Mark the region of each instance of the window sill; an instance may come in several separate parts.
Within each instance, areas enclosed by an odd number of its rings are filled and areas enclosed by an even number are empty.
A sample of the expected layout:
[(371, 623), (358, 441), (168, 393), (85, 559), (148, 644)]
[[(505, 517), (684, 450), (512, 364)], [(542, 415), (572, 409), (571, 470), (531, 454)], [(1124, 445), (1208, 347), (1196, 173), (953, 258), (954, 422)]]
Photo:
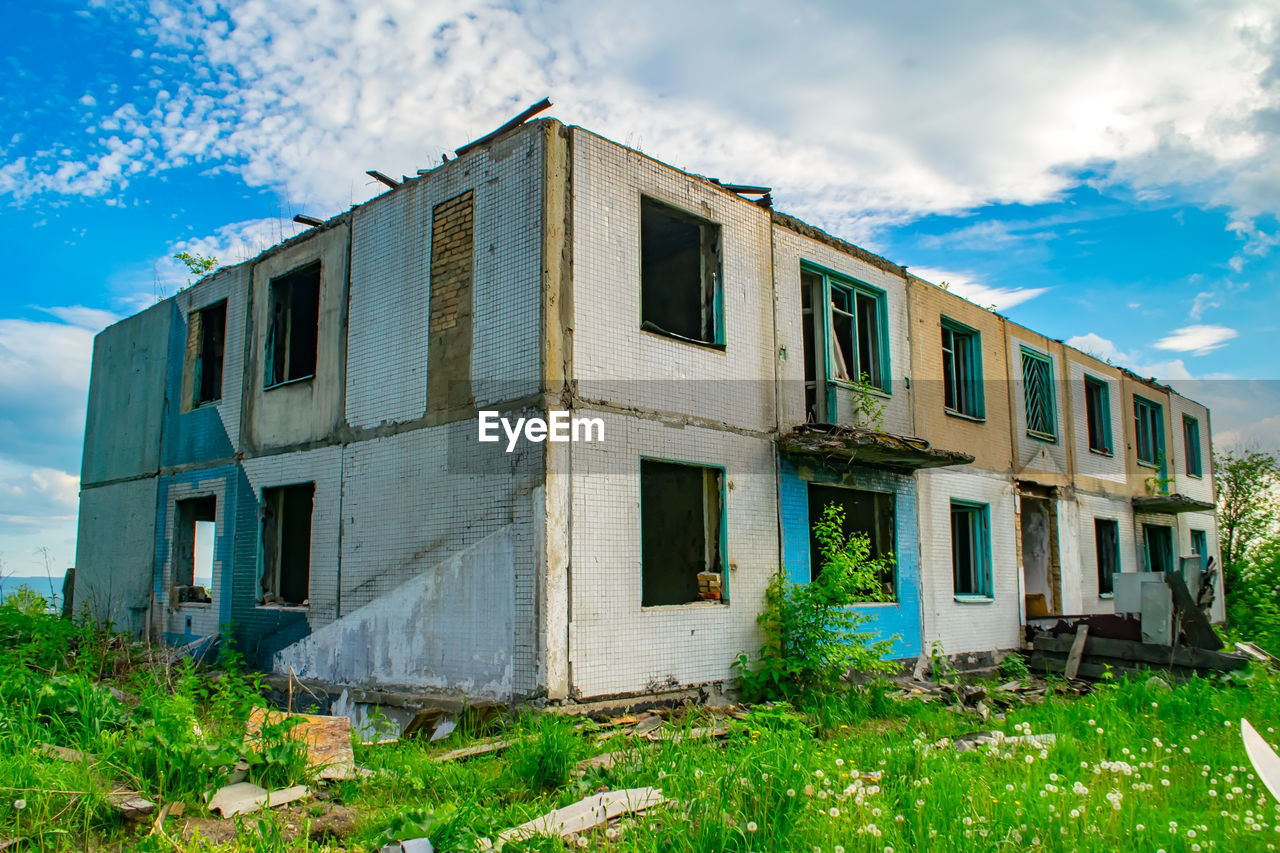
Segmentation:
[(842, 606), (846, 608), (892, 608), (901, 606), (901, 601), (897, 600), (883, 602), (852, 602)]
[(1097, 456), (1108, 458), (1114, 458), (1114, 452), (1107, 450), (1100, 450), (1090, 447), (1089, 452)]
[(175, 602), (176, 609), (209, 609), (214, 606), (214, 602)]
[(1199, 480), (1203, 479), (1203, 474), (1197, 474), (1187, 473), (1185, 476), (1192, 479)]
[(683, 610), (691, 608), (701, 609), (727, 607), (730, 603), (729, 599), (723, 598), (719, 600), (697, 600), (676, 604), (646, 605), (641, 604), (641, 612), (650, 612), (672, 610)]
[(1142, 467), (1148, 468), (1152, 470), (1159, 471), (1160, 469), (1160, 465), (1156, 463), (1138, 459), (1137, 464)]
[(690, 338), (664, 330), (653, 324), (642, 324), (640, 330), (660, 337), (714, 351), (725, 352), (727, 346), (721, 342), (702, 341)]
[(995, 600), (994, 596), (970, 595), (954, 595), (954, 599), (957, 603), (968, 604), (992, 604)]
[(307, 382), (311, 382), (316, 378), (314, 373), (310, 375), (270, 385), (264, 386), (264, 392), (302, 383)]
[(874, 395), (888, 399), (892, 399), (892, 393), (878, 386), (870, 384), (860, 385), (845, 380), (835, 379), (829, 379), (829, 384), (851, 391), (864, 390)]
[(1028, 429), (1026, 432), (1027, 437), (1045, 443), (1058, 444), (1056, 435), (1044, 433), (1039, 433)]
[(1098, 598), (1104, 600), (1114, 600), (1114, 593), (1099, 593)]
[(949, 408), (944, 407), (944, 413), (949, 416), (977, 423), (985, 424), (986, 420), (985, 416), (981, 416), (968, 414)]
[(189, 411), (195, 411), (207, 408), (215, 408), (221, 401), (221, 397), (193, 403)]
[(309, 611), (309, 604), (297, 605), (273, 604), (257, 604), (254, 609), (259, 610), (295, 611), (304, 612)]

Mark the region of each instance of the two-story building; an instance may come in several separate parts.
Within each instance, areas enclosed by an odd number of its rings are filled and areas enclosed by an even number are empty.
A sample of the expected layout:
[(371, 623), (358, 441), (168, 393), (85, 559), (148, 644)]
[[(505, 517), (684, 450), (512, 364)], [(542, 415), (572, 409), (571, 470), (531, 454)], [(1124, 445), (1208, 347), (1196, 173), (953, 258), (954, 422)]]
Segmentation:
[[(229, 634), (259, 667), (331, 684), (396, 687), (488, 698), (582, 698), (651, 692), (730, 679), (733, 658), (760, 645), (756, 617), (774, 572), (804, 583), (822, 568), (811, 543), (812, 520), (830, 502), (844, 506), (847, 528), (868, 533), (875, 553), (894, 555), (882, 602), (862, 605), (876, 631), (895, 638), (894, 656), (996, 652), (1018, 647), (1028, 617), (1108, 611), (1114, 573), (1167, 568), (1179, 554), (1217, 555), (1207, 411), (1173, 392), (1035, 333), (907, 273), (906, 269), (770, 209), (767, 199), (674, 168), (584, 130), (546, 118), (490, 139), (364, 203), (101, 332), (95, 343), (81, 486), (76, 605), (131, 631), (178, 644)], [(527, 430), (519, 441), (481, 441), (481, 412), (548, 420), (554, 411), (596, 426), (577, 441), (553, 441)]]

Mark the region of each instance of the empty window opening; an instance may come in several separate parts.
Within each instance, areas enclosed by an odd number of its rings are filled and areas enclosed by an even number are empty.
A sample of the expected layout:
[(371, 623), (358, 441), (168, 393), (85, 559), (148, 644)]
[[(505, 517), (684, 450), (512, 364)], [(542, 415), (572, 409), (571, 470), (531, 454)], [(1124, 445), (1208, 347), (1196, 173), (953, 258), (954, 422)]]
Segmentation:
[(1060, 570), (1056, 508), (1051, 500), (1020, 495), (1020, 525), (1026, 616), (1039, 617), (1060, 612)]
[(1183, 421), (1184, 452), (1186, 459), (1185, 466), (1186, 474), (1195, 477), (1202, 477), (1202, 463), (1200, 441), (1200, 430), (1197, 418), (1184, 414)]
[(225, 341), (227, 304), (225, 300), (194, 313), (193, 321), (197, 324), (198, 346), (194, 369), (193, 393), (193, 405), (220, 400), (222, 393), (222, 381)]
[(723, 597), (723, 566), (722, 539), (723, 516), (723, 469), (650, 460), (641, 460), (642, 591), (642, 606), (670, 605)]
[(813, 423), (826, 423), (826, 401), (824, 392), (825, 366), (817, 357), (819, 350), (816, 342), (823, 339), (823, 314), (815, 310), (813, 306), (822, 304), (822, 278), (814, 273), (802, 271), (801, 278), (802, 333), (804, 356), (804, 374), (806, 405), (806, 421)]
[[(892, 558), (895, 550), (894, 494), (814, 484), (808, 484), (808, 497), (811, 566), (810, 564), (810, 580), (819, 578), (823, 567), (823, 557), (812, 527), (822, 516), (824, 510), (830, 503), (838, 506), (844, 510), (843, 532), (846, 537), (854, 533), (860, 533), (868, 537), (871, 558)], [(897, 599), (895, 570), (891, 568), (880, 576), (882, 590), (892, 601)]]
[(1022, 357), (1024, 396), (1027, 433), (1034, 438), (1050, 441), (1056, 441), (1056, 419), (1051, 360), (1047, 356), (1022, 348)]
[(1169, 527), (1157, 525), (1143, 524), (1143, 529), (1145, 565), (1146, 570), (1150, 572), (1168, 572), (1173, 570), (1173, 552), (1172, 531)]
[(1089, 447), (1091, 451), (1108, 455), (1113, 452), (1110, 410), (1110, 387), (1107, 382), (1087, 375), (1084, 382), (1087, 427)]
[(1190, 534), (1191, 550), (1193, 554), (1199, 556), (1201, 565), (1201, 572), (1207, 571), (1209, 557), (1206, 531), (1202, 530), (1191, 529)]
[(974, 504), (952, 501), (950, 510), (954, 592), (955, 596), (993, 598), (988, 512), (987, 505)]
[(1134, 400), (1135, 432), (1135, 450), (1139, 462), (1152, 466), (1159, 466), (1163, 464), (1164, 452), (1164, 440), (1162, 408), (1159, 404), (1135, 395)]
[(1111, 595), (1114, 590), (1114, 576), (1120, 572), (1119, 551), (1119, 526), (1117, 520), (1097, 518), (1095, 522), (1095, 538), (1098, 591), (1099, 595)]
[(265, 384), (268, 388), (285, 383), (313, 377), (316, 369), (317, 357), (321, 264), (315, 263), (271, 281), (269, 297), (270, 312), (266, 345), (266, 363)]
[(262, 530), (262, 556), (260, 586), (260, 603), (291, 606), (306, 606), (309, 602), (309, 587), (311, 523), (315, 487), (312, 483), (264, 489), (261, 508)]
[(216, 527), (216, 497), (206, 496), (178, 501), (176, 505), (174, 533), (173, 599), (179, 602), (210, 602), (211, 598)]
[(943, 318), (941, 326), (944, 388), (944, 406), (947, 411), (975, 418), (983, 418), (985, 414), (981, 362), (980, 339), (979, 332)]
[(641, 203), (641, 280), (642, 328), (699, 343), (723, 344), (720, 243), (721, 233), (719, 225), (646, 198)]

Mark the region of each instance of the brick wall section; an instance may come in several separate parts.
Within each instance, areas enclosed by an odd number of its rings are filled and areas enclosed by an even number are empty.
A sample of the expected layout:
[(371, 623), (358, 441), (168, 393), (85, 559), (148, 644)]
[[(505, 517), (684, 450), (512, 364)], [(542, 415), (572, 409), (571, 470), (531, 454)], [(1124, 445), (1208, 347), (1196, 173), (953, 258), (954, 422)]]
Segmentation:
[(473, 192), (469, 190), (433, 208), (431, 244), (427, 410), (441, 410), (467, 404), (470, 400), (470, 373), (472, 334), (472, 307), (474, 240), (474, 215)]

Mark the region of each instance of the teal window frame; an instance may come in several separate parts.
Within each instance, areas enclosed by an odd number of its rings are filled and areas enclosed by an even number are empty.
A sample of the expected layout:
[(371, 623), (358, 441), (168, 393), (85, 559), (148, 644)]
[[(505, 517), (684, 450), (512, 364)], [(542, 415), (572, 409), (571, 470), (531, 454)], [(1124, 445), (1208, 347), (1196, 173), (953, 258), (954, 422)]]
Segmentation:
[[(1103, 518), (1095, 518), (1095, 542), (1096, 568), (1099, 597), (1112, 597), (1114, 593), (1114, 576), (1122, 572), (1122, 560), (1119, 543), (1119, 523), (1117, 519)], [(1111, 565), (1106, 565), (1108, 558), (1112, 561)]]
[(728, 543), (727, 538), (727, 469), (723, 466), (655, 456), (641, 456), (637, 472), (639, 489), (641, 572), (641, 608), (646, 609), (662, 607), (680, 607), (700, 602), (698, 598), (682, 602), (644, 604), (644, 528), (643, 469), (646, 462), (698, 469), (707, 472), (716, 472), (718, 476), (717, 498), (719, 506), (716, 564), (714, 569), (707, 568), (703, 571), (716, 570), (721, 574), (721, 600), (715, 603), (728, 605), (730, 598), (729, 580), (727, 568)]
[(984, 390), (980, 331), (944, 316), (940, 319), (942, 345), (944, 394), (944, 410), (949, 414), (979, 420), (985, 420), (985, 395)]
[[(874, 300), (877, 328), (875, 362), (880, 376), (871, 376), (867, 384), (873, 390), (892, 396), (891, 366), (889, 348), (887, 294), (884, 290), (813, 264), (801, 263), (801, 271), (818, 276), (821, 280), (821, 304), (825, 306), (822, 317), (825, 376), (828, 385), (849, 388), (854, 387), (858, 381), (837, 378), (833, 348), (835, 340), (833, 294), (842, 291), (848, 293), (852, 312), (840, 312), (852, 315), (851, 340), (855, 364), (861, 367), (860, 358), (861, 343), (857, 309), (857, 298)], [(834, 410), (834, 401), (828, 401), (828, 414)]]
[(1189, 529), (1191, 548), (1192, 552), (1200, 557), (1202, 572), (1207, 571), (1209, 558), (1207, 532), (1199, 529)]
[[(949, 517), (953, 572), (953, 593), (957, 601), (994, 601), (989, 512), (988, 504), (953, 499), (950, 503)], [(960, 567), (957, 560), (956, 519), (958, 512), (967, 518), (971, 578), (970, 589), (961, 591)]]
[[(1174, 529), (1167, 526), (1143, 523), (1142, 527), (1143, 533), (1143, 544), (1144, 570), (1151, 573), (1157, 570), (1156, 548), (1162, 551), (1166, 564), (1162, 570), (1167, 572), (1176, 570), (1176, 565), (1173, 539)], [(1167, 553), (1163, 547), (1167, 545)]]
[(1200, 431), (1198, 419), (1188, 414), (1183, 414), (1183, 435), (1184, 453), (1186, 457), (1185, 466), (1185, 471), (1188, 476), (1198, 478), (1203, 476), (1200, 436)]
[[(1024, 398), (1024, 412), (1027, 435), (1037, 440), (1053, 443), (1057, 442), (1057, 424), (1055, 394), (1052, 357), (1024, 346), (1021, 349)], [(1028, 369), (1030, 365), (1036, 365), (1037, 370), (1042, 369), (1044, 382), (1041, 389), (1033, 388)], [(1032, 423), (1033, 411), (1039, 411), (1047, 422), (1048, 430), (1037, 429)], [(1037, 393), (1042, 394), (1042, 401), (1034, 401), (1032, 396)], [(1044, 425), (1043, 421), (1037, 419), (1037, 425)]]
[(1137, 460), (1140, 465), (1160, 469), (1163, 477), (1165, 454), (1165, 448), (1163, 416), (1163, 405), (1136, 394), (1133, 397), (1134, 419), (1134, 447)]
[(1084, 385), (1088, 449), (1092, 452), (1110, 456), (1114, 454), (1114, 448), (1110, 407), (1110, 383), (1103, 379), (1085, 374)]

